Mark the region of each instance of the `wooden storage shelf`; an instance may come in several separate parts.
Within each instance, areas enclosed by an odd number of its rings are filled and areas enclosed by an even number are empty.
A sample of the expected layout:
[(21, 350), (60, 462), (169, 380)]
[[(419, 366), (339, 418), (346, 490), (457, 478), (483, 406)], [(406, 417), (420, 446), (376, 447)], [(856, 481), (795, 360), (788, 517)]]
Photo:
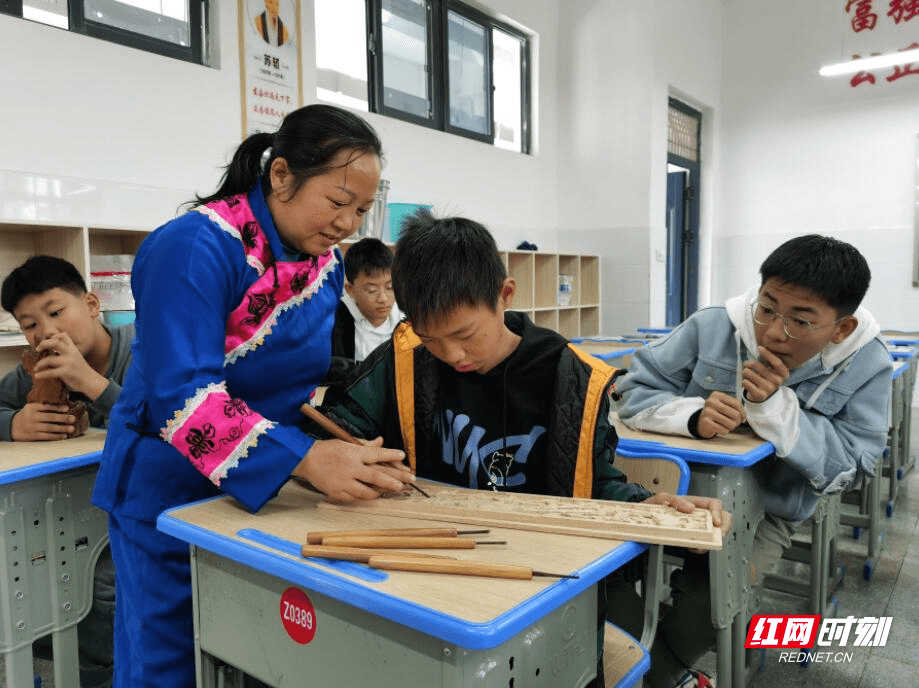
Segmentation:
[(97, 227), (89, 227), (88, 232), (89, 256), (102, 255), (134, 255), (149, 232), (140, 230), (127, 230)]
[[(134, 254), (150, 230), (69, 224), (14, 222), (0, 222), (0, 282), (15, 268), (34, 255), (51, 255), (67, 260), (76, 266), (89, 286), (90, 282), (90, 256), (99, 255)], [(27, 345), (25, 337), (5, 337), (0, 337), (0, 377), (18, 364)]]
[(512, 305), (514, 309), (520, 310), (533, 309), (535, 302), (534, 290), (535, 286), (535, 261), (533, 252), (509, 252), (501, 254), (506, 264), (508, 275), (516, 279), (516, 290)]
[[(537, 325), (558, 331), (567, 338), (596, 336), (600, 331), (600, 262), (599, 257), (571, 254), (559, 254), (530, 251), (509, 251), (501, 253), (508, 270), (508, 274), (517, 281), (517, 289), (512, 308), (527, 313)], [(571, 283), (570, 297), (567, 304), (560, 303), (560, 275), (568, 275)]]

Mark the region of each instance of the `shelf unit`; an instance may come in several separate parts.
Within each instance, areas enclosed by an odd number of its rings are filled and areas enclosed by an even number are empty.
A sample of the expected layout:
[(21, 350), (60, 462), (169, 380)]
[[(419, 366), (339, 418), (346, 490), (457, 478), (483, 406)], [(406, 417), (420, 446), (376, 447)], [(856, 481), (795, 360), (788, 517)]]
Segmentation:
[[(526, 313), (537, 325), (554, 330), (568, 338), (597, 336), (600, 331), (600, 262), (598, 256), (511, 250), (500, 252), (501, 258), (517, 285), (512, 308)], [(89, 285), (90, 255), (134, 254), (150, 230), (87, 225), (19, 222), (0, 222), (0, 280), (32, 255), (45, 254), (61, 257), (76, 265)], [(24, 337), (0, 336), (0, 375), (4, 374), (19, 362), (26, 345)], [(571, 279), (570, 301), (565, 305), (559, 304), (559, 275), (568, 275)], [(344, 251), (353, 242), (342, 243)]]
[[(527, 251), (502, 251), (501, 255), (510, 276), (516, 280), (517, 290), (512, 305), (512, 309), (524, 312), (539, 326), (554, 330), (568, 338), (597, 336), (600, 331), (600, 262), (598, 256)], [(567, 303), (560, 303), (560, 275), (570, 276), (571, 287), (570, 298)]]
[[(69, 261), (77, 267), (89, 286), (90, 255), (105, 255), (134, 254), (149, 231), (144, 229), (134, 229), (90, 225), (16, 222), (0, 222), (0, 280), (4, 279), (11, 271), (31, 256), (41, 254), (52, 255)], [(18, 363), (27, 345), (24, 337), (2, 336), (0, 340), (0, 375), (4, 374)]]

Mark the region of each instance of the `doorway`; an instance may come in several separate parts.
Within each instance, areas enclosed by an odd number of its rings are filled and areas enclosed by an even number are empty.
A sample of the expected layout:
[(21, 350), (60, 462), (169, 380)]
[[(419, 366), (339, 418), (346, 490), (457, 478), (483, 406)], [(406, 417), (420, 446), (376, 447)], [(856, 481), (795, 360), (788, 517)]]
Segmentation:
[(667, 235), (667, 248), (666, 323), (668, 327), (676, 326), (697, 310), (698, 296), (699, 234), (699, 189), (701, 162), (699, 155), (702, 113), (675, 99), (670, 97), (668, 123), (668, 166), (666, 219)]

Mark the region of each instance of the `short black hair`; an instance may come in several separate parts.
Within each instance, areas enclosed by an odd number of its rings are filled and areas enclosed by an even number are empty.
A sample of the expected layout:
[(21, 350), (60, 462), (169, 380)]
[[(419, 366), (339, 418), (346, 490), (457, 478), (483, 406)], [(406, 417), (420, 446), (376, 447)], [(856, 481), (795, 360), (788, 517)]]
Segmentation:
[(427, 209), (423, 209), (405, 221), (396, 248), (392, 274), (393, 288), (398, 305), (412, 323), (422, 325), (439, 321), (458, 307), (465, 305), (476, 306), (485, 305), (496, 311), (500, 291), (507, 274), (493, 237), (487, 229), (479, 223), (462, 217), (435, 218)]
[(46, 255), (38, 255), (30, 258), (14, 270), (6, 277), (0, 290), (0, 304), (4, 310), (12, 313), (22, 299), (30, 294), (39, 294), (54, 288), (61, 288), (79, 297), (87, 292), (86, 284), (81, 274), (73, 264), (60, 258)]
[(822, 298), (842, 316), (852, 315), (861, 303), (869, 286), (871, 275), (867, 261), (857, 249), (849, 244), (831, 237), (811, 234), (788, 240), (773, 251), (762, 264), (760, 270), (763, 283), (772, 278), (810, 291)]
[(344, 267), (346, 279), (353, 284), (358, 277), (362, 274), (372, 275), (377, 272), (391, 270), (393, 263), (393, 254), (390, 248), (381, 240), (373, 237), (365, 237), (349, 247), (344, 258)]

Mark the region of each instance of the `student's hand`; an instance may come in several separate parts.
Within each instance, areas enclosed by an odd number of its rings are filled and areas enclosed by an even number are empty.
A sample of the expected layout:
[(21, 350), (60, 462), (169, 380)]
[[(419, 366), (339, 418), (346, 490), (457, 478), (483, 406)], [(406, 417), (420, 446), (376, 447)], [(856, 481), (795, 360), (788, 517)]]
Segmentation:
[(699, 436), (707, 439), (733, 431), (745, 421), (746, 415), (742, 403), (735, 397), (715, 390), (706, 400), (698, 420), (696, 431)]
[(790, 374), (789, 370), (779, 357), (760, 345), (758, 350), (760, 359), (744, 361), (741, 381), (746, 399), (756, 404), (766, 400), (781, 387)]
[(71, 390), (83, 394), (92, 401), (98, 398), (107, 388), (109, 381), (90, 366), (68, 334), (61, 332), (39, 342), (35, 350), (40, 353), (49, 350), (55, 354), (42, 358), (36, 365), (33, 377), (37, 379), (58, 378)]
[(656, 493), (643, 502), (649, 504), (659, 504), (670, 506), (683, 513), (690, 513), (696, 508), (702, 508), (711, 512), (713, 526), (721, 528), (722, 536), (726, 536), (730, 530), (732, 519), (731, 512), (723, 511), (721, 499), (686, 495), (682, 496), (665, 493)]
[(402, 463), (405, 456), (403, 451), (382, 448), (382, 438), (377, 438), (363, 447), (336, 439), (316, 441), (304, 458), (293, 471), (294, 476), (302, 478), (336, 502), (348, 502), (373, 499), (384, 493), (400, 492), (406, 489), (407, 484), (415, 482), (415, 477), (409, 467)]
[(75, 417), (67, 413), (68, 409), (67, 405), (37, 403), (28, 403), (13, 416), (11, 426), (11, 438), (15, 441), (50, 441), (66, 439), (68, 434), (74, 431)]

